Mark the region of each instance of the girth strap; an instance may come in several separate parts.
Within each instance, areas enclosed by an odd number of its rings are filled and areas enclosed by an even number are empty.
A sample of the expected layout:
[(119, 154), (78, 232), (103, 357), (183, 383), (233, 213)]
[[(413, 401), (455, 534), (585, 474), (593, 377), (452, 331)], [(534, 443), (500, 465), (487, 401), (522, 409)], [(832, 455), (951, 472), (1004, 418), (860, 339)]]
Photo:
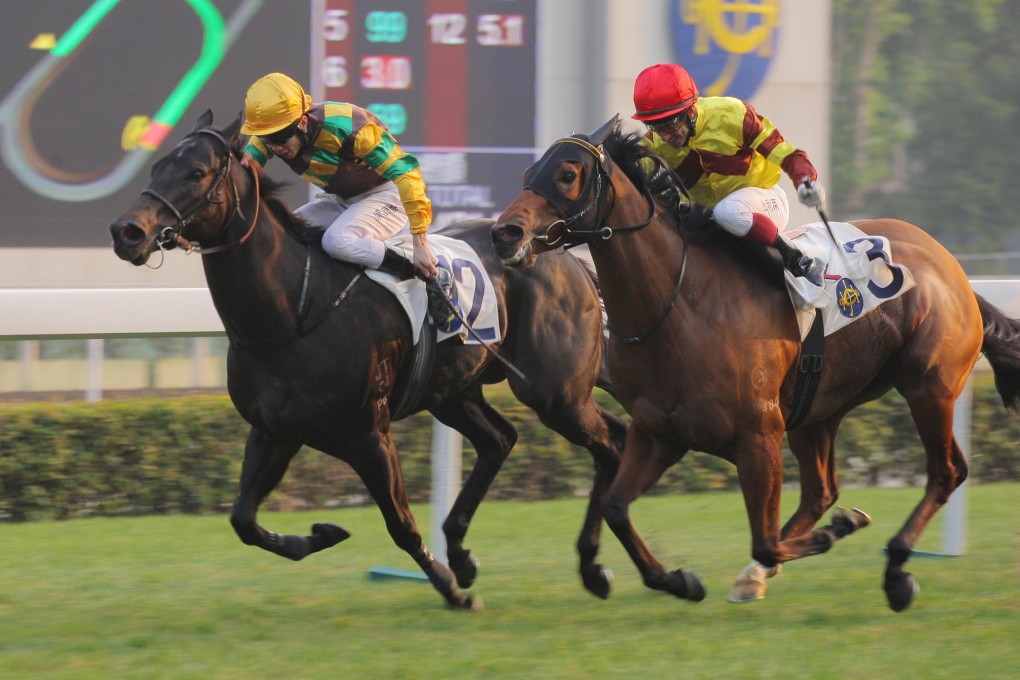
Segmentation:
[(437, 340), (437, 331), (434, 325), (425, 317), (419, 336), (419, 342), (413, 348), (404, 366), (400, 371), (391, 398), (391, 419), (395, 421), (411, 414), (431, 379), (436, 356)]
[(799, 426), (807, 415), (820, 381), (824, 355), (824, 330), (821, 309), (816, 309), (814, 321), (802, 345), (793, 397), (793, 408), (785, 429), (791, 430)]

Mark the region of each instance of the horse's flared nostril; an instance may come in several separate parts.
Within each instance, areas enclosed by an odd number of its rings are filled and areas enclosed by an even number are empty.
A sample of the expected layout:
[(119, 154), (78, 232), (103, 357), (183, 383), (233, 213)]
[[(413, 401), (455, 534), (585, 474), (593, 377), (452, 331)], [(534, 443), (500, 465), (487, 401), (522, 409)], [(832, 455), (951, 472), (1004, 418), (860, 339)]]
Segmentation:
[(496, 243), (510, 244), (519, 242), (524, 237), (524, 229), (519, 225), (510, 223), (497, 227), (493, 231), (493, 241)]
[(114, 241), (125, 245), (131, 246), (136, 245), (144, 241), (146, 235), (143, 229), (132, 222), (124, 221), (122, 222), (114, 222), (109, 228)]

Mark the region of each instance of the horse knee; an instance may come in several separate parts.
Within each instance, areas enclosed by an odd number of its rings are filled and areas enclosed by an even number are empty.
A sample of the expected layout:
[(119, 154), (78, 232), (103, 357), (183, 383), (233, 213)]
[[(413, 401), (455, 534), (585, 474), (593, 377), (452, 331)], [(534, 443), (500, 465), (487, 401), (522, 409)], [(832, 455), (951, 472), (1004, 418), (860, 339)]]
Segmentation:
[(603, 517), (609, 526), (614, 527), (621, 527), (626, 525), (629, 521), (627, 504), (620, 499), (614, 496), (607, 496), (603, 502)]
[(260, 536), (255, 522), (249, 518), (245, 518), (238, 515), (231, 515), (230, 522), (235, 532), (241, 541), (247, 545), (256, 545), (260, 543)]

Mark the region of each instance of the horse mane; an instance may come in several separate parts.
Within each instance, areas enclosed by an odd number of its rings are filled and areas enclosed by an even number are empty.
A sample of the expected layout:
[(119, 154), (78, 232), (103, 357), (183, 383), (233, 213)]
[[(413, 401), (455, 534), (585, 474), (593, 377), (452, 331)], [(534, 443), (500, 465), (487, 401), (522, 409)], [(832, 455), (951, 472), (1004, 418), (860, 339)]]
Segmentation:
[(259, 190), (263, 203), (287, 234), (299, 242), (305, 244), (313, 244), (321, 242), (324, 231), (310, 226), (305, 220), (295, 215), (279, 195), (286, 189), (288, 183), (274, 179), (263, 173), (259, 183)]
[[(711, 208), (698, 204), (677, 200), (678, 196), (686, 196), (686, 190), (678, 174), (670, 168), (668, 163), (643, 144), (641, 135), (633, 132), (625, 132), (619, 126), (604, 143), (605, 150), (641, 194), (651, 193), (659, 205), (668, 208), (678, 227), (687, 235), (696, 238), (700, 235), (715, 234), (726, 234), (713, 222)], [(656, 168), (649, 174), (643, 161), (649, 158), (656, 162)], [(666, 172), (658, 172), (660, 168)]]
[[(769, 282), (783, 290), (782, 263), (766, 249), (731, 234), (717, 225), (712, 218), (712, 208), (678, 199), (686, 194), (679, 176), (667, 163), (643, 144), (641, 135), (634, 133), (626, 133), (617, 128), (603, 145), (607, 153), (641, 193), (651, 192), (656, 201), (673, 220), (677, 228), (691, 244), (701, 244), (718, 249), (744, 261), (747, 267), (760, 268)], [(656, 159), (657, 167), (650, 175), (641, 161), (646, 158)], [(658, 172), (661, 167), (667, 172)]]

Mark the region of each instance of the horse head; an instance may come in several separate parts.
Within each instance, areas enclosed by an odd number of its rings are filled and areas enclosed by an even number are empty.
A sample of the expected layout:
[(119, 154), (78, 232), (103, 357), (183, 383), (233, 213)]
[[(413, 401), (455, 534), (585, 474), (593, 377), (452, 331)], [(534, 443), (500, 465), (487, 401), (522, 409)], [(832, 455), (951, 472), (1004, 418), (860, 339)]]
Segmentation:
[(492, 239), (496, 251), (507, 266), (531, 266), (538, 253), (564, 246), (587, 242), (601, 233), (598, 223), (602, 221), (613, 163), (604, 149), (605, 142), (618, 132), (620, 118), (618, 114), (591, 134), (576, 134), (562, 138), (553, 143), (543, 156), (524, 173), (524, 189), (502, 214), (492, 229)]
[(198, 118), (190, 133), (169, 153), (153, 165), (150, 184), (126, 211), (110, 225), (116, 255), (136, 265), (145, 264), (153, 252), (183, 245), (191, 249), (193, 243), (209, 244), (222, 240), (240, 210), (237, 179), (234, 175), (234, 162), (239, 154), (240, 117), (222, 130), (211, 128), (213, 113), (208, 110)]

